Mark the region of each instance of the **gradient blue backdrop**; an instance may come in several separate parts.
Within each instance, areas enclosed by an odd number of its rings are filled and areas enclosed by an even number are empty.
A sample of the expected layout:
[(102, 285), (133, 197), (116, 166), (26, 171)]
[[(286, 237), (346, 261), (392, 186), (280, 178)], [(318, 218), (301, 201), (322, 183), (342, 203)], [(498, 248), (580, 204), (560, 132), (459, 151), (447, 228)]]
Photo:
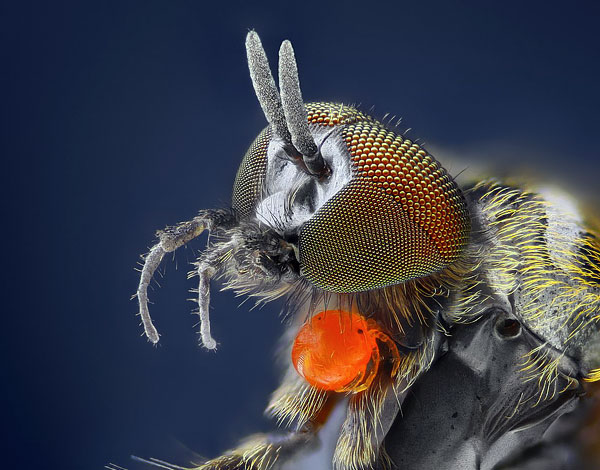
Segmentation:
[(600, 105), (599, 8), (591, 3), (513, 2), (252, 2), (148, 1), (1, 2), (2, 91), (2, 190), (4, 202), (2, 292), (2, 424), (5, 431), (1, 461), (4, 468), (91, 469), (113, 462), (133, 469), (129, 454), (179, 459), (185, 446), (212, 457), (244, 435), (271, 427), (261, 413), (278, 380), (272, 357), (281, 327), (275, 305), (253, 312), (230, 293), (213, 293), (214, 336), (222, 343), (216, 354), (199, 349), (187, 290), (196, 284), (185, 279), (190, 262), (205, 243), (204, 237), (167, 259), (162, 287), (151, 292), (152, 310), (163, 341), (154, 349), (141, 335), (135, 302), (129, 300), (139, 278), (133, 269), (160, 227), (193, 217), (198, 209), (228, 205), (235, 170), (249, 143), (265, 124), (248, 78), (243, 45), (247, 29), (257, 29), (273, 62), (281, 40), (288, 38), (295, 44), (305, 98), (356, 102), (380, 116), (387, 112), (404, 116), (412, 136), (455, 153), (510, 168), (523, 164), (536, 171), (566, 179), (581, 193), (598, 194)]

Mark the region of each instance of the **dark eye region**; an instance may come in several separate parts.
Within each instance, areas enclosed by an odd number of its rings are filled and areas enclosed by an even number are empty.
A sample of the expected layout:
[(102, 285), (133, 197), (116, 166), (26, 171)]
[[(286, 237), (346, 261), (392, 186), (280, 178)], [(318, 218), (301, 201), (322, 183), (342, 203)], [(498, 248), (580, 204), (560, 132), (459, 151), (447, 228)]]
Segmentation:
[(495, 329), (498, 335), (502, 338), (506, 339), (515, 338), (519, 336), (521, 332), (521, 325), (519, 321), (513, 318), (506, 317), (501, 315), (497, 320), (495, 324)]

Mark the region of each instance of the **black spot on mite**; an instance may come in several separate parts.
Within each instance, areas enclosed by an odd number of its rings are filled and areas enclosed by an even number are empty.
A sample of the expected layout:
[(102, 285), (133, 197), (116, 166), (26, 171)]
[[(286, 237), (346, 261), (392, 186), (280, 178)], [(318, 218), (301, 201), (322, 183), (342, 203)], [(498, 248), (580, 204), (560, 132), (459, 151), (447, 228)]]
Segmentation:
[(362, 329), (358, 329), (357, 332), (359, 334), (363, 334), (363, 330)]

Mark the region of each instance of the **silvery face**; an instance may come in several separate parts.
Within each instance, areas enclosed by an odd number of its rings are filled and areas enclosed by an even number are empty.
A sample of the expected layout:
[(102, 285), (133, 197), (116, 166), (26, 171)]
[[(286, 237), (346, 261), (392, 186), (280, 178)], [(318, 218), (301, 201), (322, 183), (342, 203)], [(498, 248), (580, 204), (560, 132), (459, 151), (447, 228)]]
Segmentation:
[(284, 142), (276, 138), (272, 139), (267, 150), (267, 167), (264, 184), (264, 196), (255, 209), (258, 220), (283, 233), (297, 233), (302, 225), (324, 204), (352, 179), (352, 172), (350, 156), (345, 143), (340, 136), (340, 127), (327, 127), (311, 126), (311, 133), (324, 159), (331, 171), (327, 177), (319, 178), (309, 175), (296, 163), (291, 161), (284, 149)]

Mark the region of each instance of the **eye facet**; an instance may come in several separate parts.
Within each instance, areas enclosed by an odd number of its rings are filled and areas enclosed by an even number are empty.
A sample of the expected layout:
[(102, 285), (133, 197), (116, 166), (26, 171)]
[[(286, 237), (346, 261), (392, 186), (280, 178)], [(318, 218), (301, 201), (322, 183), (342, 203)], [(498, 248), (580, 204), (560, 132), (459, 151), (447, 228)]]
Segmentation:
[(302, 228), (299, 239), (300, 264), (305, 277), (317, 287), (334, 292), (358, 292), (397, 284), (440, 271), (457, 259), (468, 238), (470, 223), (465, 201), (456, 184), (439, 164), (419, 146), (372, 121), (365, 121), (347, 126), (344, 136), (352, 161), (354, 177), (344, 188), (322, 206)]
[(398, 284), (441, 271), (457, 260), (469, 237), (470, 221), (464, 198), (456, 184), (440, 164), (421, 147), (351, 107), (327, 103), (310, 103), (306, 105), (308, 121), (314, 134), (322, 136), (323, 128), (336, 128), (336, 135), (328, 134), (328, 166), (333, 169), (344, 168), (343, 172), (335, 170), (325, 182), (300, 172), (284, 153), (279, 156), (277, 145), (270, 146), (272, 134), (270, 128), (265, 129), (251, 146), (239, 169), (234, 188), (233, 207), (241, 218), (255, 216), (283, 233), (296, 232), (301, 273), (313, 285), (324, 290), (341, 293), (360, 292)]
[(243, 218), (251, 214), (262, 194), (263, 185), (267, 164), (267, 149), (272, 136), (272, 132), (270, 127), (266, 127), (256, 138), (249, 148), (241, 163), (236, 176), (233, 189), (232, 202), (233, 209)]

